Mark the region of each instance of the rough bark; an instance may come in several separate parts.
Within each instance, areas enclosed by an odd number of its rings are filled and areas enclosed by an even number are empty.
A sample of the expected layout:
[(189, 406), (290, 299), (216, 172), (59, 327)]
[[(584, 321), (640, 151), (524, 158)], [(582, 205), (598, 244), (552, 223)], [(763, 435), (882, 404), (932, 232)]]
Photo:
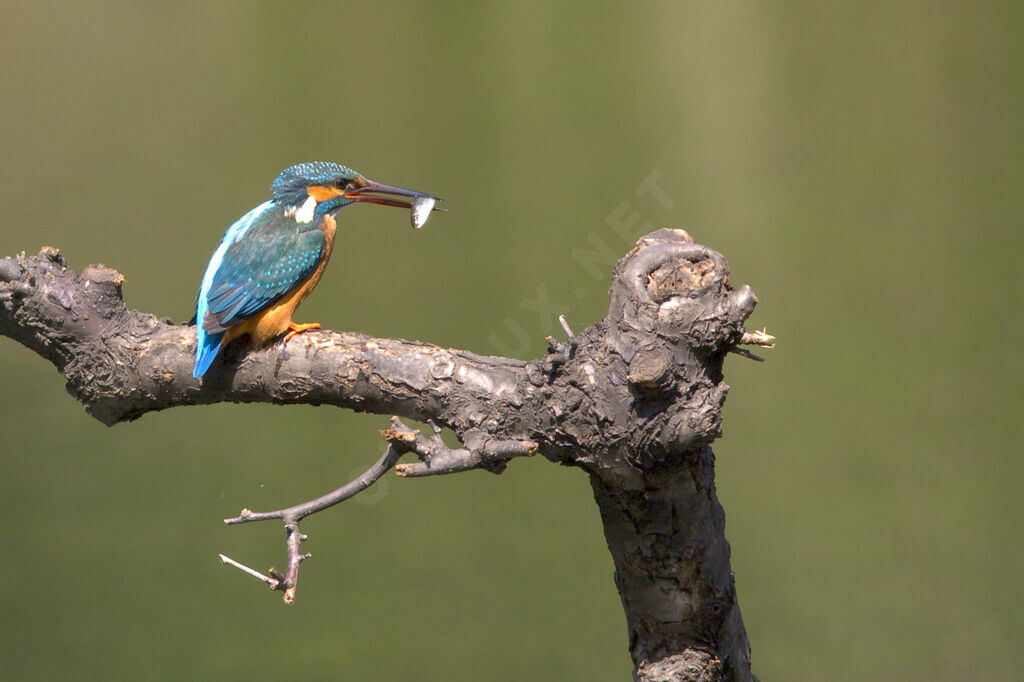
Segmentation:
[(608, 317), (564, 342), (553, 341), (549, 355), (529, 362), (438, 347), (430, 344), (327, 331), (305, 332), (286, 344), (255, 350), (236, 343), (217, 360), (203, 381), (192, 379), (195, 329), (126, 308), (121, 296), (121, 275), (101, 265), (75, 273), (56, 249), (0, 260), (0, 331), (53, 362), (67, 380), (67, 389), (95, 418), (109, 425), (138, 418), (148, 411), (225, 401), (324, 404), (433, 422), (453, 430), (465, 445), (466, 467), (504, 468), (486, 458), (468, 459), (498, 442), (525, 442), (551, 461), (580, 468), (589, 474), (615, 567), (615, 582), (623, 603), (637, 681), (751, 680), (750, 650), (739, 609), (724, 531), (724, 513), (715, 495), (712, 441), (720, 435), (721, 409), (727, 391), (722, 372), (725, 354), (751, 339), (742, 326), (757, 302), (749, 287), (731, 288), (725, 258), (677, 230), (660, 230), (641, 239), (614, 268)]

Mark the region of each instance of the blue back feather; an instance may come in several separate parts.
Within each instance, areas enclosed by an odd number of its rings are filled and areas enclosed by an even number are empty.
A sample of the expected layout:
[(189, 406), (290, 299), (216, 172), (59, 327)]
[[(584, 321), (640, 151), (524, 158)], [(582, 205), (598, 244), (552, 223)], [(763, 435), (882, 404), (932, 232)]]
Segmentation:
[(277, 199), (256, 207), (237, 221), (228, 229), (211, 259), (203, 278), (197, 302), (197, 353), (193, 376), (199, 378), (206, 372), (218, 352), (225, 330), (262, 311), (292, 291), (309, 277), (316, 268), (326, 248), (326, 239), (317, 220), (307, 223), (299, 223), (285, 213), (289, 205)]

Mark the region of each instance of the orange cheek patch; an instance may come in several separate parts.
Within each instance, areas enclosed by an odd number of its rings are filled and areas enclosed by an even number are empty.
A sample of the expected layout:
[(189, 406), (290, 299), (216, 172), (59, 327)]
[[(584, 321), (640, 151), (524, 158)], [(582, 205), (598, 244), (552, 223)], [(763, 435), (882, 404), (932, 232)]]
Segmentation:
[(335, 187), (319, 186), (314, 185), (307, 188), (308, 196), (312, 197), (318, 204), (328, 199), (342, 195), (344, 192), (340, 189)]

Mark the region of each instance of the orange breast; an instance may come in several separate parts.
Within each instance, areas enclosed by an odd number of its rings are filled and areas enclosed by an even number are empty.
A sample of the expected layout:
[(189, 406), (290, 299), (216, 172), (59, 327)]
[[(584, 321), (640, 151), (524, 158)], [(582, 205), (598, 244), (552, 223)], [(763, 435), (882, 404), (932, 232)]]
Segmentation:
[(298, 307), (313, 290), (320, 280), (332, 253), (337, 226), (335, 219), (329, 215), (324, 217), (320, 226), (326, 236), (326, 243), (323, 255), (313, 273), (283, 298), (279, 300), (271, 306), (240, 323), (226, 330), (221, 344), (222, 348), (235, 338), (248, 333), (255, 345), (264, 345), (287, 331), (293, 320), (292, 316)]

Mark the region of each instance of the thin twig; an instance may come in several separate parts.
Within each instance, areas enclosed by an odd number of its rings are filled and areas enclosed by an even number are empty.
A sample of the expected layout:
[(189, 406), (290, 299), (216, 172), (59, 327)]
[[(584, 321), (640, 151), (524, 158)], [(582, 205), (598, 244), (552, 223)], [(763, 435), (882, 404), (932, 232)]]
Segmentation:
[(740, 340), (740, 344), (749, 345), (755, 345), (767, 348), (773, 348), (776, 340), (774, 336), (767, 333), (766, 328), (753, 332), (744, 332)]
[[(776, 340), (775, 337), (767, 333), (766, 328), (762, 328), (764, 329), (752, 332), (744, 332), (741, 337), (739, 344), (754, 345), (770, 349), (773, 348)], [(759, 362), (764, 362), (764, 358), (753, 353), (746, 349), (735, 346), (728, 349), (728, 351)]]
[(552, 377), (557, 370), (568, 362), (572, 360), (581, 340), (573, 332), (566, 319), (564, 313), (557, 318), (567, 337), (566, 341), (560, 341), (549, 335), (544, 338), (549, 347), (549, 354), (543, 359), (542, 368), (547, 377)]
[(263, 574), (222, 554), (218, 554), (223, 564), (231, 565), (249, 575), (266, 583), (270, 589), (276, 590), (280, 584), (280, 580), (271, 577)]
[(299, 551), (301, 542), (307, 539), (307, 536), (299, 532), (299, 523), (295, 522), (286, 522), (288, 565), (284, 583), (285, 587), (283, 599), (286, 604), (294, 603), (300, 563), (311, 556), (310, 554), (303, 554)]
[(766, 360), (764, 358), (753, 353), (746, 349), (738, 347), (731, 347), (728, 352), (734, 353), (752, 360), (760, 362), (764, 362)]
[(271, 568), (268, 576), (220, 554), (221, 560), (266, 583), (271, 589), (284, 591), (283, 601), (287, 604), (294, 604), (300, 563), (312, 555), (300, 551), (301, 543), (308, 538), (299, 531), (299, 522), (306, 517), (335, 505), (354, 496), (372, 485), (397, 463), (403, 452), (390, 441), (385, 452), (375, 464), (354, 480), (328, 494), (307, 502), (271, 512), (254, 512), (244, 508), (239, 516), (223, 520), (228, 525), (275, 519), (283, 520), (286, 532), (287, 566), (284, 576)]
[(369, 487), (391, 469), (402, 455), (390, 442), (387, 448), (379, 460), (360, 476), (343, 486), (329, 493), (315, 499), (283, 509), (267, 512), (253, 512), (244, 508), (238, 517), (224, 519), (225, 524), (232, 525), (256, 521), (279, 519), (289, 522), (297, 522), (310, 515), (328, 508), (352, 497)]
[(537, 442), (525, 440), (506, 440), (490, 438), (481, 433), (468, 433), (463, 448), (451, 448), (445, 444), (441, 436), (442, 429), (433, 422), (429, 422), (433, 433), (429, 438), (406, 426), (393, 416), (391, 430), (383, 435), (404, 452), (414, 452), (422, 461), (395, 465), (395, 473), (402, 477), (417, 477), (455, 473), (481, 468), (499, 474), (507, 467), (508, 461), (516, 457), (534, 455), (538, 448)]
[(559, 314), (558, 319), (559, 323), (569, 339), (573, 338), (575, 335), (569, 325), (564, 314)]

